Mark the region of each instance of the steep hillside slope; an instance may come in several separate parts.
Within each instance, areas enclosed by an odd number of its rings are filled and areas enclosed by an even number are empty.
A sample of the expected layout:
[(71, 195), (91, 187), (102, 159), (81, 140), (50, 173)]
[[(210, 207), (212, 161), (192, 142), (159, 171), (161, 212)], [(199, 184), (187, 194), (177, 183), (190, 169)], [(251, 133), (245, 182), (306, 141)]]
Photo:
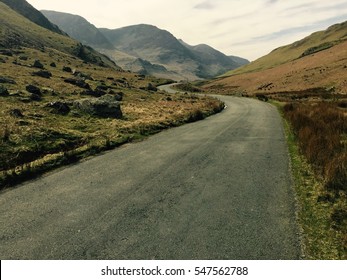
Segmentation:
[(58, 26), (68, 34), (68, 35), (84, 44), (88, 45), (94, 48), (109, 49), (113, 49), (113, 46), (97, 28), (82, 17), (66, 13), (60, 13), (52, 11), (42, 10), (42, 14), (46, 16), (50, 21)]
[(50, 30), (59, 34), (63, 34), (63, 33), (58, 27), (53, 24), (41, 13), (34, 8), (34, 7), (24, 0), (0, 0), (0, 1), (4, 3), (12, 9), (25, 17), (38, 25)]
[(288, 45), (278, 48), (274, 50), (270, 53), (258, 59), (250, 64), (240, 68), (236, 70), (227, 72), (224, 76), (226, 76), (256, 71), (268, 69), (282, 64), (322, 50), (330, 48), (335, 45), (344, 41), (347, 40), (347, 21), (342, 23), (333, 25), (324, 31), (318, 31), (303, 39)]
[(277, 49), (256, 61), (251, 63), (232, 72), (227, 76), (219, 78), (205, 85), (204, 88), (229, 94), (281, 93), (290, 92), (302, 92), (304, 91), (324, 93), (332, 91), (344, 94), (347, 92), (347, 22), (343, 23), (334, 25), (324, 31), (317, 32), (301, 40), (294, 43)]
[(55, 49), (60, 51), (80, 58), (88, 62), (118, 68), (111, 60), (90, 48), (83, 45), (79, 42), (65, 35), (58, 34), (36, 24), (25, 17), (17, 13), (2, 2), (0, 2), (0, 30), (1, 34), (0, 41), (0, 48), (9, 48), (28, 47), (42, 50), (46, 47)]

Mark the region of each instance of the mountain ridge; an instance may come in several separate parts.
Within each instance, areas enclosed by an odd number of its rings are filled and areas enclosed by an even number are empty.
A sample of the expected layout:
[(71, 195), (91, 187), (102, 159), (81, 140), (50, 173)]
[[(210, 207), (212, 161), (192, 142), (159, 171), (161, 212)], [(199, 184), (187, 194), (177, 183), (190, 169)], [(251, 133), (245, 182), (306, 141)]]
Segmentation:
[[(196, 46), (191, 46), (179, 40), (172, 34), (168, 31), (149, 24), (140, 24), (113, 29), (94, 27), (94, 30), (88, 34), (78, 34), (71, 32), (71, 23), (77, 21), (73, 19), (73, 15), (54, 11), (42, 11), (49, 19), (72, 37), (76, 39), (80, 39), (84, 38), (84, 42), (91, 45), (101, 52), (112, 58), (118, 64), (126, 70), (134, 71), (135, 68), (137, 73), (145, 73), (167, 78), (190, 80), (210, 78), (225, 73), (227, 70), (234, 69), (249, 62), (248, 60), (241, 58), (227, 56), (209, 46), (203, 44)], [(87, 37), (99, 31), (108, 42), (106, 48), (99, 45), (95, 45), (92, 38), (86, 39)], [(84, 18), (82, 27), (74, 26), (78, 32), (83, 33), (83, 26), (88, 25), (90, 28), (93, 25)], [(109, 44), (113, 45), (113, 49), (109, 48)], [(208, 51), (202, 51), (202, 48), (208, 49)], [(158, 72), (159, 68), (163, 70)]]
[(59, 29), (59, 27), (53, 24), (41, 13), (37, 10), (30, 4), (26, 1), (22, 0), (0, 0), (0, 2), (2, 2), (15, 11), (22, 15), (26, 18), (40, 26), (41, 26), (54, 32), (60, 34), (65, 35), (65, 33)]

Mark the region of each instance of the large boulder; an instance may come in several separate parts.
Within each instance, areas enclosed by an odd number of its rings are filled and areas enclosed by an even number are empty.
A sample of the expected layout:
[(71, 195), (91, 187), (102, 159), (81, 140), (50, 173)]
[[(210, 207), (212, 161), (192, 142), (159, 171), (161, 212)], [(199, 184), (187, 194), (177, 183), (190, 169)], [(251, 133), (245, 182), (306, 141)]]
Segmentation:
[(74, 109), (81, 111), (81, 112), (95, 116), (107, 118), (113, 118), (120, 119), (123, 115), (121, 110), (120, 103), (116, 100), (115, 96), (107, 94), (99, 98), (87, 98), (74, 101), (73, 105)]

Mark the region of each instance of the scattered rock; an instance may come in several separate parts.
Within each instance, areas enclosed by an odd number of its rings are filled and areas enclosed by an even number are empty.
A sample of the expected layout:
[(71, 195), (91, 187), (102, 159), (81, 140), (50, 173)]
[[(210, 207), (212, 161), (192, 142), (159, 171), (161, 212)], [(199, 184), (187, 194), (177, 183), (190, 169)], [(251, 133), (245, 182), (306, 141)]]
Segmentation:
[(0, 54), (7, 56), (13, 56), (13, 52), (10, 50), (6, 49), (2, 49), (1, 51), (0, 49)]
[(10, 111), (10, 115), (16, 118), (23, 118), (24, 116), (22, 112), (18, 109), (14, 109)]
[(51, 65), (50, 66), (54, 68), (56, 68), (56, 64), (57, 63), (53, 62), (49, 64)]
[(146, 86), (148, 87), (140, 87), (140, 89), (150, 91), (157, 91), (158, 89), (152, 84), (150, 83)]
[(51, 111), (51, 112), (57, 114), (65, 115), (69, 113), (70, 112), (70, 108), (68, 104), (64, 102), (59, 101), (55, 101), (47, 104), (46, 107), (53, 109)]
[(72, 73), (72, 71), (71, 67), (65, 66), (64, 65), (62, 70), (65, 72)]
[(42, 69), (44, 69), (44, 65), (38, 60), (35, 60), (34, 65), (33, 63), (32, 67)]
[(107, 92), (100, 90), (87, 90), (81, 93), (83, 95), (87, 95), (95, 97), (100, 97), (107, 94), (105, 93)]
[(153, 84), (149, 83), (147, 87), (147, 90), (152, 91), (157, 91), (158, 90), (157, 87), (156, 88)]
[(49, 79), (50, 78), (52, 77), (52, 73), (48, 71), (44, 70), (39, 70), (41, 71), (33, 72), (32, 74), (33, 76), (37, 76)]
[(2, 58), (0, 58), (0, 63), (6, 63), (6, 60)]
[(99, 98), (88, 98), (74, 101), (73, 106), (76, 109), (90, 115), (107, 118), (114, 118), (121, 119), (123, 114), (121, 110), (120, 103), (116, 100), (114, 96), (106, 94), (108, 95), (103, 96)]
[(83, 80), (79, 79), (69, 78), (65, 79), (64, 78), (64, 82), (77, 86), (81, 88), (87, 89), (89, 90), (91, 89), (90, 85)]
[(8, 92), (7, 88), (2, 85), (0, 85), (0, 96), (9, 96), (9, 92)]
[(104, 84), (101, 84), (97, 86), (96, 89), (96, 90), (100, 90), (105, 91), (109, 89), (109, 87), (108, 86)]
[(23, 61), (27, 61), (28, 59), (28, 57), (26, 56), (19, 56), (19, 59)]
[(122, 92), (116, 92), (112, 90), (110, 90), (109, 89), (108, 94), (115, 96), (115, 99), (118, 101), (122, 101), (123, 99), (124, 93)]
[(31, 101), (41, 101), (42, 99), (41, 95), (33, 93), (31, 93), (30, 98)]
[(93, 79), (90, 74), (83, 73), (79, 71), (75, 71), (77, 70), (73, 71), (73, 75), (76, 77), (80, 78), (81, 79), (87, 79), (93, 81)]
[(37, 87), (33, 85), (27, 85), (26, 88), (27, 91), (33, 94), (39, 95), (39, 96), (41, 95), (41, 91), (40, 88)]
[(13, 79), (1, 76), (0, 77), (0, 83), (15, 84), (16, 84), (15, 80), (13, 80)]

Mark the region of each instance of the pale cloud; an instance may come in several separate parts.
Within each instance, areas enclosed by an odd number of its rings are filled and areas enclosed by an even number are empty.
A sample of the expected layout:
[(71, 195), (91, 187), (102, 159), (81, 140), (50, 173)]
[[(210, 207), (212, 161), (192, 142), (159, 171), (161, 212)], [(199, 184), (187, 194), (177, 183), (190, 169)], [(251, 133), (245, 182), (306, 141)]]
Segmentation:
[(215, 7), (215, 5), (211, 2), (213, 1), (205, 1), (203, 2), (202, 2), (198, 4), (195, 6), (193, 7), (196, 9), (204, 9), (208, 10), (216, 8)]
[(98, 27), (117, 28), (129, 25), (144, 23), (155, 25), (162, 29), (166, 29), (177, 37), (193, 45), (201, 43), (205, 43), (227, 54), (238, 55), (252, 60), (269, 52), (273, 49), (285, 44), (291, 43), (318, 30), (324, 29), (333, 24), (347, 20), (347, 0), (336, 0), (332, 1), (320, 0), (174, 0), (170, 1), (154, 0), (59, 0), (26, 0), (37, 8), (60, 11), (81, 15)]

